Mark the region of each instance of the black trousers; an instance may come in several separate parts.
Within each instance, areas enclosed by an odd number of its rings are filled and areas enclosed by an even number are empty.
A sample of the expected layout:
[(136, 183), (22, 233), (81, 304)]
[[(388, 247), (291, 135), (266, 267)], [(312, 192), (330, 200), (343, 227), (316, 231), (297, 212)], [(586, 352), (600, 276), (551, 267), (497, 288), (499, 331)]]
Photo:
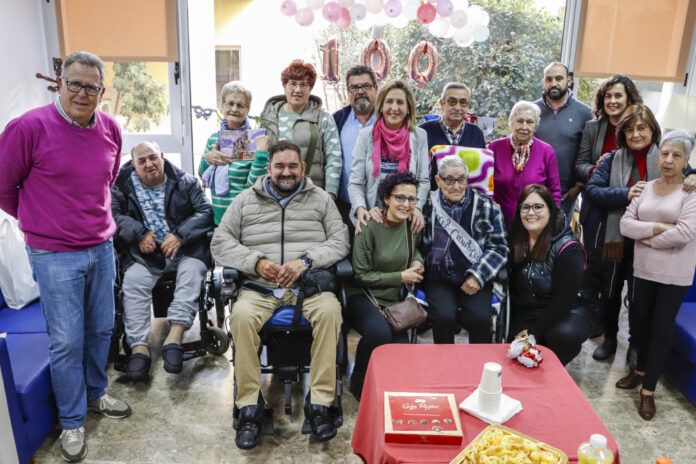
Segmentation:
[(583, 316), (580, 312), (572, 310), (558, 318), (544, 333), (540, 334), (535, 331), (536, 324), (536, 320), (512, 320), (509, 335), (510, 342), (521, 331), (525, 329), (534, 334), (537, 342), (551, 349), (565, 366), (578, 355), (584, 342), (590, 335), (592, 331), (593, 325), (591, 317)]
[(366, 372), (370, 356), (373, 350), (378, 346), (389, 343), (408, 343), (408, 335), (406, 331), (398, 334), (393, 334), (391, 328), (382, 314), (376, 306), (363, 294), (356, 294), (348, 297), (348, 311), (351, 325), (362, 337), (357, 345), (353, 374), (354, 378), (362, 380)]
[(468, 331), (470, 343), (491, 343), (491, 312), (492, 288), (490, 284), (484, 287), (474, 295), (467, 295), (459, 288), (450, 283), (436, 280), (429, 280), (426, 284), (426, 297), (428, 304), (428, 313), (432, 324), (434, 343), (439, 344), (452, 344), (459, 324), (460, 324)]
[(355, 227), (352, 222), (350, 216), (351, 205), (337, 198), (335, 203), (344, 222), (348, 228), (349, 232), (349, 239), (352, 244), (355, 233)]
[[(596, 302), (599, 319), (602, 323), (605, 337), (616, 339), (619, 328), (618, 322), (622, 303), (622, 293), (624, 280), (627, 284), (628, 294), (628, 302), (632, 301), (631, 293), (632, 289), (632, 267), (633, 263), (632, 251), (625, 247), (622, 262), (614, 263), (603, 261), (595, 254), (590, 254), (589, 265), (583, 279), (583, 287), (580, 292), (585, 303), (590, 304)], [(629, 310), (629, 343), (632, 342), (633, 324), (631, 314)]]
[(634, 278), (633, 302), (630, 309), (634, 314), (634, 343), (637, 347), (637, 362), (636, 369), (645, 372), (643, 387), (647, 390), (654, 391), (670, 351), (673, 337), (675, 320), (680, 307), (690, 287), (664, 284), (639, 278)]

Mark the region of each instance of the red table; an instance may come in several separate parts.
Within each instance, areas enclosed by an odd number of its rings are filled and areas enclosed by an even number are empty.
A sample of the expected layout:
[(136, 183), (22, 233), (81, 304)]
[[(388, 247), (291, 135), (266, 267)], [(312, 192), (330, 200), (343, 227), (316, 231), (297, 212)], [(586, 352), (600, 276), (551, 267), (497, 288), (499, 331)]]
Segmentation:
[(454, 393), (458, 405), (478, 386), (484, 363), (492, 361), (503, 365), (502, 383), (504, 393), (522, 402), (523, 410), (503, 425), (563, 450), (572, 462), (577, 462), (577, 447), (594, 433), (601, 433), (608, 438), (609, 445), (616, 457), (616, 463), (620, 462), (616, 443), (603, 423), (553, 352), (541, 346), (544, 360), (538, 368), (529, 369), (506, 357), (508, 344), (415, 345), (392, 344), (381, 346), (373, 352), (370, 360), (352, 439), (353, 452), (370, 464), (415, 463), (449, 463), (488, 424), (460, 410), (464, 438), (461, 446), (384, 443), (384, 391)]

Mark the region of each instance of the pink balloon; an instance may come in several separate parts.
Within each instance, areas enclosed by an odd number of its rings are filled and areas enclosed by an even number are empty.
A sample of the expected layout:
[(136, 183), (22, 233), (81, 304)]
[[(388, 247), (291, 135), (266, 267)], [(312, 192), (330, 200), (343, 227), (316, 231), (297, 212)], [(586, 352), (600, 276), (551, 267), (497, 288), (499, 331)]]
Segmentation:
[(294, 1), (292, 0), (286, 0), (281, 3), (280, 7), (282, 14), (286, 15), (287, 16), (291, 16), (295, 15), (297, 11), (297, 7)]
[(437, 12), (435, 6), (430, 3), (424, 3), (418, 8), (417, 13), (417, 19), (423, 24), (428, 24), (434, 21)]
[(340, 18), (341, 12), (341, 7), (336, 1), (332, 1), (327, 3), (323, 6), (322, 11), (323, 16), (327, 21), (332, 22), (336, 22)]
[(400, 15), (403, 9), (400, 0), (388, 0), (384, 6), (384, 12), (387, 16), (392, 18), (396, 17)]
[(311, 9), (305, 7), (298, 10), (295, 16), (296, 22), (301, 26), (308, 26), (312, 23), (314, 19), (314, 15)]
[(341, 8), (340, 18), (336, 21), (336, 24), (339, 28), (344, 30), (350, 27), (352, 20), (350, 12), (348, 8)]

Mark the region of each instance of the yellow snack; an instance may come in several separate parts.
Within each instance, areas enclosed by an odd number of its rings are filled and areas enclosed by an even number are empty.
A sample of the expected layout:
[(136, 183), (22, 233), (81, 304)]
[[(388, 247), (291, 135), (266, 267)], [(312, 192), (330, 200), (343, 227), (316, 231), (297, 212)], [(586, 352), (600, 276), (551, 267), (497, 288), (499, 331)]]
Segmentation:
[(489, 426), (453, 460), (451, 464), (562, 464), (567, 463), (567, 457), (559, 450), (517, 434), (513, 430), (498, 426)]

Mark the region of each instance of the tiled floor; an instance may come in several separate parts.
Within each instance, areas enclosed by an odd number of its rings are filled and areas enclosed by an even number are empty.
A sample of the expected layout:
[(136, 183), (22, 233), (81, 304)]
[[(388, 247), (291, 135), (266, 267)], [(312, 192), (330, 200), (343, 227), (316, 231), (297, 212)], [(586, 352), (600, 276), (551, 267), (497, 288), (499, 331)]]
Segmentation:
[[(281, 384), (273, 383), (264, 385), (271, 393), (267, 395), (275, 411), (276, 435), (264, 437), (262, 445), (251, 451), (243, 452), (235, 447), (232, 425), (233, 385), (232, 367), (227, 358), (206, 356), (187, 362), (182, 374), (173, 377), (164, 371), (156, 349), (151, 382), (133, 385), (117, 372), (110, 370), (111, 393), (129, 402), (134, 412), (131, 418), (119, 421), (89, 415), (86, 425), (88, 448), (86, 463), (145, 463), (149, 464), (198, 463), (361, 463), (352, 453), (350, 441), (358, 404), (348, 392), (344, 397), (345, 423), (334, 440), (327, 443), (316, 443), (300, 433), (302, 394), (299, 390), (294, 395), (295, 407), (292, 416), (285, 416), (282, 411), (283, 399)], [(595, 362), (590, 355), (601, 339), (587, 340), (581, 353), (567, 368), (618, 442), (623, 464), (652, 464), (661, 453), (670, 456), (675, 464), (696, 464), (696, 408), (668, 384), (660, 383), (657, 392), (657, 416), (650, 422), (643, 421), (637, 414), (638, 392), (617, 390), (613, 383), (624, 374), (626, 317), (623, 313), (619, 350), (613, 362)], [(45, 441), (35, 457), (36, 464), (61, 463), (57, 431)], [(163, 340), (164, 323), (156, 321), (153, 325), (152, 343)], [(349, 353), (354, 353), (357, 336), (351, 332)], [(432, 342), (427, 334), (418, 341), (424, 343)]]

